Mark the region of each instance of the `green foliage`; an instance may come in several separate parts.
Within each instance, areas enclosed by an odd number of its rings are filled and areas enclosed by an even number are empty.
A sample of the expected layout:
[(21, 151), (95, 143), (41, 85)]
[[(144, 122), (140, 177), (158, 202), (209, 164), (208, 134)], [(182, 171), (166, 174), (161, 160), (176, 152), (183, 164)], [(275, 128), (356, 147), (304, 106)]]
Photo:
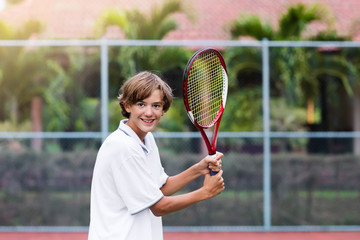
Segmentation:
[(298, 4), (290, 6), (284, 14), (280, 16), (278, 30), (274, 30), (270, 24), (262, 22), (259, 16), (251, 14), (246, 14), (239, 17), (239, 19), (235, 19), (230, 25), (230, 31), (232, 38), (237, 38), (241, 36), (249, 36), (259, 40), (266, 38), (269, 40), (299, 40), (309, 24), (315, 21), (324, 21), (329, 26), (331, 23), (331, 18), (328, 17), (330, 14), (325, 7), (319, 4), (315, 4), (311, 6), (308, 6), (302, 3), (298, 3)]
[(357, 77), (359, 73), (354, 65), (347, 59), (345, 55), (341, 53), (337, 55), (323, 56), (321, 54), (317, 55), (319, 67), (315, 71), (316, 76), (328, 75), (340, 80), (342, 84), (349, 96), (353, 96), (353, 89), (357, 84), (360, 85), (360, 81), (358, 81)]
[[(112, 26), (117, 26), (123, 31), (127, 39), (162, 39), (170, 32), (177, 29), (177, 25), (171, 16), (176, 13), (184, 13), (189, 14), (185, 10), (184, 3), (178, 0), (170, 0), (164, 2), (162, 6), (155, 5), (151, 10), (150, 14), (142, 12), (138, 10), (107, 10), (103, 12), (99, 19), (96, 20), (95, 29), (97, 36), (103, 35), (106, 31), (107, 27)], [(176, 67), (184, 67), (191, 53), (184, 48), (172, 47), (122, 47), (112, 50), (111, 55), (115, 56), (111, 59), (117, 67), (122, 79), (127, 79), (139, 71), (156, 69), (158, 71), (163, 72)], [(118, 75), (113, 77), (119, 78)], [(115, 82), (113, 79), (109, 81)]]
[(278, 60), (274, 63), (276, 67), (273, 75), (278, 77), (282, 85), (277, 85), (286, 98), (295, 105), (298, 104), (303, 105), (307, 98), (316, 96), (318, 88), (318, 83), (316, 74), (305, 74), (313, 71), (313, 67), (311, 64), (310, 60), (314, 53), (313, 49), (297, 48), (279, 48), (274, 53), (274, 59)]
[(261, 40), (265, 38), (270, 39), (274, 39), (274, 33), (272, 27), (268, 24), (263, 24), (260, 19), (259, 16), (255, 15), (244, 14), (238, 19), (233, 21), (230, 25), (230, 32), (233, 39), (234, 39), (240, 36), (250, 36), (258, 40)]
[(9, 118), (16, 124), (23, 119), (24, 115), (26, 116), (27, 112), (20, 111), (27, 105), (29, 104), (32, 98), (40, 95), (43, 88), (43, 85), (46, 81), (41, 72), (42, 64), (39, 60), (43, 57), (43, 51), (23, 51), (19, 48), (15, 47), (13, 48), (4, 49), (0, 53), (0, 55), (8, 60), (1, 63), (0, 68), (2, 68), (2, 77), (0, 83), (0, 93), (5, 100), (5, 104), (2, 106), (6, 114), (5, 116)]
[(27, 39), (33, 35), (35, 33), (41, 33), (44, 29), (45, 27), (43, 23), (39, 21), (32, 19), (29, 20), (23, 24), (22, 28), (18, 29), (18, 30), (16, 33), (17, 38), (20, 39)]
[(271, 127), (271, 131), (306, 131), (304, 124), (306, 121), (306, 110), (303, 108), (295, 108), (283, 99), (272, 99), (270, 105), (271, 113), (270, 111)]
[(44, 30), (45, 26), (42, 22), (34, 19), (31, 19), (22, 24), (19, 28), (15, 28), (1, 21), (0, 22), (0, 39), (4, 40), (17, 39), (23, 40), (28, 39), (34, 34), (40, 33)]
[[(26, 112), (21, 111), (31, 100), (34, 97), (39, 95), (42, 90), (41, 85), (45, 80), (41, 76), (41, 66), (40, 61), (36, 61), (42, 58), (42, 51), (36, 51), (29, 49), (26, 50), (22, 47), (2, 47), (0, 50), (0, 59), (6, 59), (6, 61), (0, 61), (0, 94), (4, 103), (0, 108), (0, 117), (2, 114), (4, 119), (10, 119), (12, 126), (17, 126), (21, 122), (26, 120)], [(27, 39), (34, 34), (39, 33), (43, 30), (41, 22), (31, 19), (18, 28), (15, 28), (0, 21), (0, 39), (6, 40), (15, 39)], [(22, 127), (18, 126), (19, 130)]]
[(189, 129), (186, 129), (188, 118), (185, 111), (184, 104), (182, 99), (174, 99), (172, 104), (169, 110), (164, 115), (159, 123), (158, 128), (157, 130), (162, 131), (166, 130), (167, 131), (181, 132), (185, 131), (189, 131)]
[[(346, 56), (336, 49), (328, 54), (326, 50), (322, 53), (322, 49), (301, 48), (297, 47), (292, 48), (280, 47), (278, 48), (272, 48), (270, 53), (271, 63), (270, 69), (271, 93), (273, 97), (283, 97), (295, 107), (305, 107), (309, 100), (315, 100), (319, 95), (319, 79), (327, 75), (333, 85), (339, 80), (349, 96), (353, 95), (352, 90), (360, 82), (357, 80), (358, 71), (353, 63)], [(336, 31), (332, 29), (333, 17), (326, 7), (316, 4), (309, 6), (302, 3), (290, 6), (284, 14), (279, 17), (278, 28), (273, 28), (268, 24), (262, 22), (258, 16), (254, 15), (243, 15), (231, 23), (230, 30), (233, 39), (242, 36), (250, 36), (258, 40), (266, 38), (270, 40), (298, 40), (302, 39), (319, 40), (346, 40), (350, 37), (337, 35)], [(230, 75), (229, 76), (230, 85), (238, 88), (243, 76), (256, 76), (256, 73), (261, 74), (261, 69), (262, 65), (261, 60), (260, 50), (255, 48), (251, 50), (240, 50), (229, 48), (226, 57)], [(321, 22), (327, 25), (327, 29), (315, 35), (306, 34), (307, 26), (315, 21)], [(331, 93), (332, 97), (336, 96), (336, 91)], [(248, 85), (251, 79), (247, 79)]]
[(99, 110), (100, 102), (98, 98), (82, 98), (80, 101), (79, 112), (79, 116), (75, 123), (75, 129), (78, 131), (86, 131), (94, 129), (99, 129), (97, 126), (99, 125), (95, 119), (99, 119)]
[(125, 13), (124, 11), (120, 11), (113, 9), (109, 9), (101, 14), (100, 18), (95, 21), (94, 29), (96, 37), (97, 36), (102, 36), (105, 32), (108, 26), (117, 26), (121, 29), (126, 32), (131, 30), (124, 29), (126, 28), (126, 18)]
[(262, 127), (262, 116), (261, 118), (262, 104), (261, 89), (242, 89), (244, 90), (232, 93), (231, 92), (228, 96), (220, 128), (221, 131), (261, 131)]
[(147, 70), (152, 70), (156, 69), (156, 71), (163, 72), (167, 71), (174, 68), (179, 68), (183, 69), (192, 52), (190, 50), (180, 47), (168, 47), (164, 48), (158, 47), (121, 47), (115, 51), (118, 51), (116, 55), (116, 61), (119, 66), (121, 76), (127, 79), (135, 74), (140, 71)]
[[(90, 94), (86, 92), (86, 88), (93, 79), (89, 78), (98, 70), (92, 68), (94, 62), (98, 62), (98, 58), (91, 55), (84, 54), (68, 49), (63, 52), (55, 51), (52, 53), (55, 55), (54, 60), (49, 59), (46, 63), (47, 69), (47, 75), (50, 80), (44, 92), (44, 100), (45, 104), (44, 111), (44, 131), (95, 131), (99, 129), (100, 124), (99, 99), (89, 96)], [(57, 58), (65, 58), (62, 66)]]
[[(229, 90), (233, 92), (240, 90), (245, 86), (241, 85), (242, 76), (241, 73), (248, 72), (262, 72), (262, 59), (261, 53), (258, 48), (240, 48), (233, 47), (226, 49), (224, 57), (228, 71), (229, 85)], [(260, 82), (256, 82), (256, 79), (251, 79), (252, 83), (251, 86), (258, 86)]]
[(25, 0), (7, 0), (7, 3), (11, 4), (15, 4), (13, 5), (20, 3), (24, 1)]
[(109, 101), (109, 131), (111, 131), (111, 132), (117, 129), (119, 125), (121, 119), (125, 119), (124, 118), (121, 113), (121, 107), (120, 107), (117, 99), (116, 99)]
[(3, 226), (10, 226), (25, 225), (32, 226), (57, 225), (61, 226), (66, 225), (74, 225), (72, 226), (86, 225), (89, 220), (89, 195), (92, 171), (97, 152), (93, 150), (84, 150), (76, 152), (66, 153), (62, 152), (52, 153), (45, 152), (39, 153), (28, 151), (16, 151), (10, 152), (8, 147), (7, 150), (2, 149), (0, 159), (0, 174), (1, 178), (0, 193), (0, 224)]
[(44, 93), (44, 101), (49, 107), (45, 108), (44, 113), (44, 119), (45, 124), (44, 129), (47, 131), (63, 131), (68, 125), (70, 121), (69, 117), (71, 109), (65, 98), (65, 94), (68, 86), (72, 80), (66, 74), (59, 64), (53, 61), (47, 61), (47, 66), (53, 73), (54, 77), (49, 83), (48, 87)]
[(14, 35), (13, 30), (11, 27), (3, 22), (0, 21), (0, 39), (5, 40), (7, 40), (12, 39), (13, 35)]
[(299, 40), (302, 34), (306, 28), (311, 22), (327, 20), (327, 16), (329, 16), (329, 12), (325, 11), (326, 8), (322, 5), (318, 4), (315, 4), (311, 6), (308, 6), (302, 3), (298, 3), (297, 5), (291, 6), (288, 8), (286, 13), (280, 18), (279, 23), (279, 30), (277, 34), (277, 40), (282, 40), (286, 39), (291, 40)]
[(335, 30), (330, 30), (332, 29), (328, 30), (327, 30), (319, 32), (316, 36), (310, 37), (310, 40), (319, 41), (350, 41), (351, 39), (351, 37), (347, 35), (341, 35)]
[(22, 132), (20, 131), (24, 132), (31, 131), (31, 123), (29, 120), (25, 120), (19, 123), (15, 124), (11, 121), (4, 121), (0, 122), (0, 132)]
[[(11, 120), (11, 126), (22, 130), (21, 124), (28, 122), (30, 112), (28, 106), (34, 96), (44, 95), (44, 131), (91, 131), (99, 129), (100, 119), (98, 92), (100, 74), (98, 53), (86, 54), (87, 50), (76, 52), (48, 49), (25, 50), (19, 47), (0, 48), (0, 57), (8, 60), (0, 62), (0, 100), (5, 103), (0, 107), (0, 120)], [(305, 106), (307, 98), (317, 97), (318, 92), (318, 77), (330, 76), (332, 82), (339, 81), (350, 97), (358, 81), (359, 64), (354, 51), (343, 50), (336, 55), (325, 55), (308, 48), (273, 48), (271, 52), (271, 98), (285, 96), (287, 104), (283, 109), (284, 113), (278, 112), (272, 117), (277, 121), (280, 116), (284, 117), (289, 116)], [(255, 47), (248, 48), (232, 47), (224, 50), (223, 54), (227, 65), (229, 76), (229, 96), (221, 127), (221, 131), (256, 131), (262, 129), (261, 114), (261, 80), (262, 58), (260, 49)], [(165, 78), (177, 93), (176, 98), (181, 96), (181, 75), (186, 63), (193, 52), (193, 49), (177, 47), (131, 46), (110, 47), (110, 98), (115, 97), (118, 89), (124, 80), (142, 70), (154, 70)], [(177, 27), (172, 17), (175, 13), (188, 14), (182, 1), (172, 0), (153, 7), (150, 13), (141, 12), (137, 10), (106, 10), (97, 21), (95, 28), (98, 36), (103, 35), (108, 26), (118, 26), (129, 39), (161, 39)], [(319, 5), (306, 6), (302, 3), (289, 7), (287, 12), (279, 17), (279, 29), (272, 28), (270, 24), (262, 22), (259, 16), (251, 15), (243, 15), (233, 22), (231, 31), (233, 39), (242, 36), (252, 36), (256, 39), (291, 40), (303, 37), (308, 25), (314, 21), (321, 21), (331, 26), (331, 15)], [(159, 125), (159, 131), (182, 131), (190, 129), (184, 110), (182, 100), (176, 99), (173, 105)], [(0, 21), (0, 39), (25, 39), (43, 30), (45, 25), (35, 20), (30, 20), (17, 29)], [(110, 129), (116, 129), (121, 116), (118, 105), (110, 102)], [(318, 35), (318, 40), (339, 40), (336, 31), (330, 29)], [(336, 88), (330, 88), (334, 100), (336, 96)], [(93, 84), (91, 93), (86, 87)], [(66, 66), (63, 62), (62, 58), (69, 62)], [(280, 128), (284, 126), (274, 124)], [(297, 122), (295, 125), (301, 129)]]
[[(1, 178), (0, 193), (0, 225), (8, 226), (87, 226), (89, 219), (91, 178), (97, 151), (89, 149), (69, 152), (35, 152), (23, 150), (10, 152), (9, 147), (0, 149), (0, 174)], [(358, 214), (351, 214), (359, 212), (358, 200), (359, 196), (357, 175), (360, 165), (360, 158), (352, 155), (310, 155), (291, 153), (272, 154), (272, 218), (275, 225), (358, 225), (360, 221)], [(210, 200), (196, 204), (184, 210), (168, 215), (163, 219), (166, 226), (200, 226), (204, 225), (247, 226), (261, 226), (263, 222), (262, 204), (263, 200), (263, 163), (262, 154), (249, 154), (233, 151), (227, 153), (223, 161), (224, 177), (226, 184), (226, 190), (218, 196)], [(204, 156), (201, 154), (191, 154), (185, 150), (178, 154), (173, 153), (167, 149), (161, 148), (161, 158), (166, 172), (171, 175), (176, 174), (199, 161)], [(199, 178), (182, 191), (187, 192), (202, 186), (203, 179)], [(161, 142), (166, 142), (170, 139), (156, 139)], [(177, 147), (179, 142), (168, 147), (172, 148)], [(221, 209), (221, 211), (208, 211), (208, 209)]]
[(184, 12), (183, 3), (178, 0), (168, 0), (161, 6), (154, 6), (150, 14), (146, 13), (143, 13), (136, 9), (132, 10), (115, 10), (111, 9), (103, 12), (99, 19), (96, 20), (95, 27), (95, 31), (98, 36), (104, 34), (108, 26), (116, 26), (120, 28), (128, 39), (161, 39), (171, 31), (177, 29), (177, 25), (174, 20), (169, 17), (175, 13)]

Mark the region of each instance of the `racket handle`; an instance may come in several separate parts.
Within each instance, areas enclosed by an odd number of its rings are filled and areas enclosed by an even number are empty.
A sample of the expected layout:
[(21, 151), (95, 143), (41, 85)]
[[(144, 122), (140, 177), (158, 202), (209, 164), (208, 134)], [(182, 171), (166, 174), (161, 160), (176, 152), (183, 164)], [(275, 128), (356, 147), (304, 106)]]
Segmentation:
[[(219, 172), (213, 171), (211, 168), (210, 171), (210, 175), (213, 176), (217, 174)], [(215, 154), (208, 155), (211, 157), (212, 157), (214, 160), (216, 156), (216, 152)]]
[(216, 172), (210, 169), (210, 175), (213, 176), (217, 174), (219, 172)]

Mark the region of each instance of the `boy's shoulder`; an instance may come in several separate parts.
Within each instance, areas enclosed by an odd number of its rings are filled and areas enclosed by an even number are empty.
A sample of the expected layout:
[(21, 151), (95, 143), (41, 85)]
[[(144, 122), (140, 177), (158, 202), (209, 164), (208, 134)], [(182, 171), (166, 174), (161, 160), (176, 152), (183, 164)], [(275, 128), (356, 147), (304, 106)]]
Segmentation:
[(119, 129), (117, 129), (108, 136), (105, 140), (103, 144), (116, 143), (117, 143), (122, 146), (124, 146), (130, 144), (134, 142), (131, 136), (127, 135), (126, 133)]

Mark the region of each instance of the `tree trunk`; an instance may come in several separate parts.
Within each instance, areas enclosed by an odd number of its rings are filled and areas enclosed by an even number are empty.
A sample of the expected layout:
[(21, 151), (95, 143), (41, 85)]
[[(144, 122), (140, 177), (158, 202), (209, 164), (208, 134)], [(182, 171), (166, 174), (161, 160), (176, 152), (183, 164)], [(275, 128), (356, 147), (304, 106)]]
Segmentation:
[[(34, 97), (31, 102), (31, 117), (32, 131), (35, 132), (42, 132), (42, 101), (41, 97)], [(36, 151), (41, 151), (43, 143), (41, 138), (33, 138), (31, 142), (32, 149)]]
[(307, 124), (313, 124), (314, 122), (314, 100), (312, 98), (308, 98), (307, 103)]
[[(354, 102), (353, 107), (354, 111), (353, 120), (354, 127), (353, 131), (355, 131), (360, 132), (360, 89), (358, 86), (355, 90), (354, 95)], [(355, 138), (354, 141), (353, 146), (355, 156), (356, 155), (360, 155), (360, 138)]]
[(17, 99), (14, 95), (11, 97), (10, 108), (10, 116), (11, 122), (16, 129), (18, 122), (18, 104)]

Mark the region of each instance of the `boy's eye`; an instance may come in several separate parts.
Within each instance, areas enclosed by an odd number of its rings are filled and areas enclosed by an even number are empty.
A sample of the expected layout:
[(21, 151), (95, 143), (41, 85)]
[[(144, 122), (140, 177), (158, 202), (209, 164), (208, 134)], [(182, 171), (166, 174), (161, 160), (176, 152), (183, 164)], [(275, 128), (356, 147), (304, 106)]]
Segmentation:
[[(162, 104), (159, 103), (158, 105), (157, 103), (155, 104), (150, 105), (154, 108), (158, 109), (162, 107)], [(140, 102), (139, 101), (136, 105), (140, 107), (145, 107), (146, 105), (146, 103)]]

